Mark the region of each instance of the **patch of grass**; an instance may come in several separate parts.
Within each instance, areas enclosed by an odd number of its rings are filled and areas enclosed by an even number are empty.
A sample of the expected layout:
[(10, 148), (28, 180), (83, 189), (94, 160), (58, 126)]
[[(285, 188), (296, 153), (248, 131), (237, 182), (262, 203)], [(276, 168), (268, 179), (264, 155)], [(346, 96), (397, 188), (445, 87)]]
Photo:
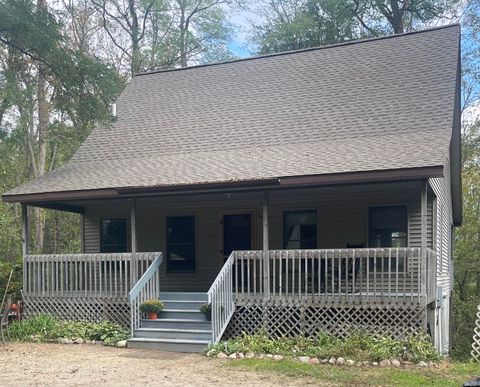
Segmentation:
[(342, 385), (371, 386), (393, 385), (406, 386), (437, 386), (441, 387), (460, 386), (464, 381), (480, 376), (480, 368), (478, 364), (468, 363), (441, 363), (440, 368), (402, 368), (398, 369), (393, 368), (336, 367), (325, 365), (313, 365), (301, 363), (297, 361), (289, 359), (278, 361), (252, 358), (226, 362), (226, 367), (231, 367), (258, 372), (275, 373), (295, 378), (302, 377), (312, 378), (319, 382), (330, 383)]

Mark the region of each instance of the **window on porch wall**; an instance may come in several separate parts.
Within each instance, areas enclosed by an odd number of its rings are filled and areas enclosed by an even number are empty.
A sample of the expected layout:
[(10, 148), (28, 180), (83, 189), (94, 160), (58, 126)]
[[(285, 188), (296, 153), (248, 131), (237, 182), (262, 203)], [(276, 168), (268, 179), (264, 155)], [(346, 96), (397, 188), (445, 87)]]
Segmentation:
[(296, 210), (292, 211), (284, 211), (283, 216), (283, 249), (316, 249), (318, 245), (318, 240), (317, 225), (318, 221), (317, 210)]
[(101, 219), (100, 252), (103, 253), (122, 253), (127, 252), (127, 220), (122, 218), (117, 219), (111, 218), (106, 219)]
[(167, 272), (195, 272), (196, 268), (195, 225), (195, 216), (171, 216), (167, 218)]
[[(390, 248), (407, 247), (408, 243), (408, 215), (406, 206), (386, 206), (382, 207), (373, 207), (369, 208), (369, 248)], [(378, 270), (388, 271), (389, 267), (388, 257), (383, 259), (377, 259), (376, 266)], [(403, 272), (405, 263), (402, 257), (398, 263), (398, 270)], [(396, 258), (392, 256), (390, 265), (393, 272), (396, 268)], [(374, 259), (370, 258), (370, 268), (373, 269), (375, 265)]]

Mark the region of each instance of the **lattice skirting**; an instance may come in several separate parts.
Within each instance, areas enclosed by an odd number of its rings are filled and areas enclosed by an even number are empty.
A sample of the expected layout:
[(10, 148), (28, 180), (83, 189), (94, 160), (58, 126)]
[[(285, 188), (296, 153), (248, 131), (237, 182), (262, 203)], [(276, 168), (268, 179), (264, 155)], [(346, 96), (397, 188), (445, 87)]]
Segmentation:
[(339, 337), (344, 337), (353, 330), (363, 330), (370, 333), (400, 337), (425, 329), (426, 323), (426, 309), (419, 307), (381, 307), (363, 306), (347, 307), (319, 306), (307, 305), (303, 306), (264, 304), (251, 304), (238, 307), (224, 335), (223, 339), (239, 336), (244, 332), (250, 334), (263, 329), (270, 337), (278, 337), (293, 336), (301, 334), (312, 335), (320, 331), (327, 332)]
[(24, 297), (24, 313), (26, 317), (39, 314), (51, 314), (62, 320), (88, 321), (93, 322), (109, 321), (126, 327), (130, 327), (130, 306), (126, 299), (76, 298), (58, 298)]

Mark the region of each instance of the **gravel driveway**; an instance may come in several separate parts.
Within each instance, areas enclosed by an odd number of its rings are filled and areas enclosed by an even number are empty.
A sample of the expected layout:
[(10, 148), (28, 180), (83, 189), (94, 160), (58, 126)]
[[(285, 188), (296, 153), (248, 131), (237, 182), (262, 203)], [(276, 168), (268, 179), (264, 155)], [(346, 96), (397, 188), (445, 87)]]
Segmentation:
[(185, 354), (129, 349), (120, 349), (95, 345), (71, 345), (36, 343), (11, 343), (4, 346), (0, 345), (0, 386), (97, 386), (139, 386), (143, 385), (176, 386), (269, 386), (303, 386), (314, 383), (307, 379), (295, 379), (277, 375), (242, 371), (223, 366), (227, 360), (210, 359), (198, 354)]

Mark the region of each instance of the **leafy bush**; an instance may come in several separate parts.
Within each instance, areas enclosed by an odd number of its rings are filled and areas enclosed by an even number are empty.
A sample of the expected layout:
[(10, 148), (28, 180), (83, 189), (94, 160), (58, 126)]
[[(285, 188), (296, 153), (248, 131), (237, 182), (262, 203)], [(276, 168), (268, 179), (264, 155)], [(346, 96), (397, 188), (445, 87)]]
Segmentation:
[(34, 318), (27, 319), (17, 322), (15, 322), (8, 327), (8, 335), (10, 339), (21, 341), (45, 341), (54, 339), (60, 336), (57, 335), (58, 329), (58, 321), (53, 316), (47, 315), (39, 315)]
[(20, 291), (22, 288), (22, 273), (23, 267), (21, 261), (15, 262), (16, 263), (0, 261), (0, 300), (5, 291), (10, 273), (11, 269), (13, 269), (13, 273), (9, 288), (7, 294), (11, 294), (13, 302), (15, 302), (21, 299), (21, 295)]
[(314, 337), (299, 336), (292, 338), (283, 337), (276, 339), (269, 338), (265, 333), (260, 332), (253, 335), (244, 334), (240, 337), (219, 343), (209, 348), (215, 354), (222, 351), (228, 354), (239, 352), (250, 352), (268, 354), (279, 354), (287, 356), (307, 356), (323, 358), (336, 357), (347, 357), (357, 360), (379, 361), (383, 359), (397, 358), (417, 362), (423, 360), (437, 360), (439, 356), (426, 334), (420, 334), (400, 340), (389, 337), (377, 337), (361, 332), (356, 332), (344, 339), (340, 339), (321, 331)]
[(143, 313), (157, 313), (161, 312), (164, 308), (164, 304), (161, 301), (157, 300), (148, 300), (146, 301), (140, 305), (140, 311)]
[(211, 308), (211, 304), (202, 304), (199, 309), (201, 313), (203, 313), (206, 319), (210, 321), (211, 319), (211, 314), (212, 310)]
[(91, 340), (102, 341), (106, 344), (112, 345), (121, 340), (126, 340), (129, 336), (129, 332), (124, 328), (109, 322), (96, 323), (76, 321), (60, 321), (54, 317), (49, 315), (39, 315), (32, 318), (11, 324), (8, 329), (8, 334), (11, 340), (26, 341), (51, 341), (60, 338)]

